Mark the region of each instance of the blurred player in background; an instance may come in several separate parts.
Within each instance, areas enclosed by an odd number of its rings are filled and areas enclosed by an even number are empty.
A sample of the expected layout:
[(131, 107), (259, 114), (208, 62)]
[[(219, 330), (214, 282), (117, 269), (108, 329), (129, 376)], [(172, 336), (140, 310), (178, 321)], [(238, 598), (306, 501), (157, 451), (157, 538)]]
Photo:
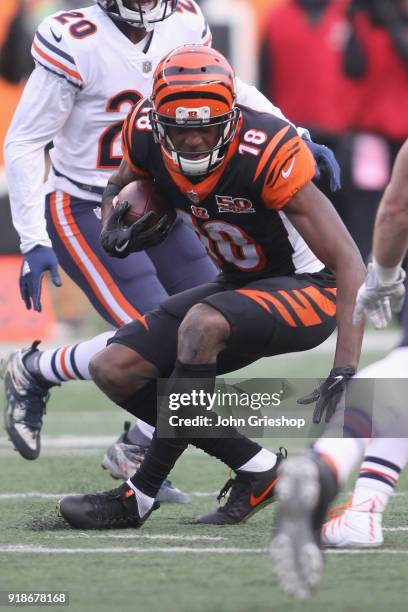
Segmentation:
[[(108, 346), (91, 361), (91, 369), (95, 382), (114, 401), (137, 416), (164, 424), (168, 418), (166, 406), (156, 418), (156, 379), (170, 376), (166, 393), (176, 396), (200, 390), (212, 393), (216, 374), (233, 371), (262, 357), (309, 349), (323, 342), (336, 327), (336, 281), (338, 286), (337, 305), (338, 338), (335, 359), (329, 379), (345, 379), (353, 374), (358, 363), (363, 327), (352, 327), (353, 303), (365, 271), (359, 252), (328, 199), (311, 183), (316, 171), (313, 156), (289, 122), (236, 103), (233, 69), (220, 53), (200, 45), (188, 45), (170, 52), (156, 68), (152, 98), (141, 101), (129, 115), (123, 129), (124, 159), (118, 171), (112, 175), (104, 194), (102, 243), (113, 253), (124, 254), (145, 248), (145, 239), (160, 239), (162, 231), (145, 230), (143, 218), (129, 228), (122, 223), (129, 203), (111, 204), (124, 185), (144, 176), (155, 180), (173, 208), (179, 208), (216, 257), (222, 272), (215, 281), (170, 297), (144, 318), (122, 327), (110, 341)], [(221, 460), (237, 473), (220, 492), (219, 500), (231, 489), (226, 505), (197, 519), (200, 524), (241, 524), (262, 507), (272, 501), (280, 457), (239, 434), (233, 427), (218, 427), (212, 437), (202, 437), (203, 428), (191, 427), (170, 437), (167, 430), (156, 433), (138, 472), (118, 489), (107, 493), (62, 498), (60, 505), (62, 516), (76, 528), (140, 527), (152, 512), (159, 487), (190, 442)], [(192, 403), (177, 413), (188, 418), (208, 415), (206, 406)]]
[[(378, 425), (382, 415), (374, 415), (374, 426), (377, 430), (377, 437), (370, 439), (371, 426), (370, 405), (355, 405), (349, 398), (350, 406), (343, 415), (340, 410), (330, 423), (324, 436), (317, 441), (309, 455), (289, 460), (282, 471), (278, 492), (280, 503), (278, 534), (273, 541), (272, 548), (276, 569), (283, 588), (295, 597), (307, 597), (320, 580), (322, 565), (319, 544), (338, 547), (374, 547), (383, 544), (382, 516), (408, 458), (406, 393), (400, 394), (395, 378), (407, 379), (408, 363), (408, 329), (405, 328), (402, 343), (386, 357), (362, 370), (356, 378), (378, 379), (385, 402), (380, 406), (386, 422)], [(355, 323), (360, 323), (364, 313), (376, 328), (384, 328), (392, 318), (392, 311), (400, 312), (405, 296), (405, 273), (401, 267), (408, 245), (408, 140), (398, 154), (390, 183), (384, 194), (377, 214), (374, 233), (373, 252), (374, 259), (369, 268), (366, 280), (358, 292), (354, 316)], [(339, 486), (343, 485), (361, 458), (364, 451), (365, 455), (351, 501), (343, 513), (323, 524), (329, 504), (335, 496)], [(344, 426), (348, 439), (333, 439), (333, 433)], [(400, 438), (390, 437), (399, 433)]]
[[(169, 295), (214, 279), (217, 270), (192, 231), (179, 219), (165, 244), (132, 254), (125, 262), (110, 257), (99, 244), (101, 196), (109, 175), (121, 162), (120, 135), (123, 120), (129, 108), (151, 92), (153, 71), (162, 55), (176, 45), (193, 42), (211, 45), (211, 32), (199, 8), (193, 0), (98, 0), (97, 6), (52, 15), (41, 23), (34, 38), (32, 53), (36, 64), (11, 125), (5, 146), (8, 182), (14, 224), (19, 234), (24, 258), (20, 278), (20, 289), (27, 308), (41, 309), (40, 291), (42, 274), (49, 269), (54, 285), (60, 285), (58, 263), (83, 290), (102, 317), (116, 327), (140, 318)], [(91, 357), (104, 347), (112, 331), (84, 343), (42, 352), (34, 344), (29, 350), (16, 352), (9, 361), (6, 379), (6, 428), (17, 450), (27, 459), (35, 459), (40, 451), (40, 431), (49, 388), (66, 380), (89, 379), (88, 363)], [(140, 423), (130, 432), (125, 432), (104, 459), (104, 464), (115, 477), (125, 477), (136, 468), (152, 434), (151, 428)], [(238, 81), (238, 98), (241, 103), (255, 105), (258, 109), (282, 116), (257, 90)], [(52, 165), (46, 188), (45, 215), (43, 189), (44, 165), (44, 146), (53, 139), (51, 152)], [(320, 158), (322, 152), (339, 181), (335, 162), (328, 149), (309, 143)]]

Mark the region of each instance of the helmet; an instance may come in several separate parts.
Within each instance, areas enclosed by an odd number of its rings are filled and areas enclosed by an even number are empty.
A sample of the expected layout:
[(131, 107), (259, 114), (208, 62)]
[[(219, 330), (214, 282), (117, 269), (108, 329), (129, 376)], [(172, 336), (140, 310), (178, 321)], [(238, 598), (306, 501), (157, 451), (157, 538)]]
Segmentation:
[[(209, 174), (221, 165), (225, 157), (228, 146), (235, 137), (240, 116), (240, 110), (235, 106), (236, 96), (236, 88), (234, 71), (222, 54), (215, 50), (202, 45), (185, 45), (170, 52), (157, 66), (153, 79), (151, 122), (155, 139), (161, 145), (165, 160), (172, 162), (182, 174), (194, 176), (204, 176)], [(195, 151), (178, 150), (171, 140), (170, 127), (193, 129), (207, 128), (212, 126), (218, 126), (218, 137), (213, 147), (199, 154)]]
[(163, 21), (173, 14), (177, 10), (178, 0), (96, 0), (101, 9), (113, 19), (119, 21), (125, 22), (133, 27), (142, 28), (151, 31), (154, 27), (155, 23)]

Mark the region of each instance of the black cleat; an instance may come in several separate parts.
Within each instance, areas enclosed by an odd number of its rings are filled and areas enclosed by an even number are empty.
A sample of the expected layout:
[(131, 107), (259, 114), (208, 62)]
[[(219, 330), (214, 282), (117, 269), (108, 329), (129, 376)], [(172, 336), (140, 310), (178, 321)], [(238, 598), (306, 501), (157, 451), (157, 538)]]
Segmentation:
[(312, 593), (320, 581), (323, 568), (323, 559), (320, 547), (320, 537), (321, 529), (329, 505), (337, 493), (337, 483), (335, 474), (319, 455), (313, 453), (308, 455), (289, 459), (279, 471), (279, 481), (276, 490), (278, 504), (277, 525), (277, 532), (271, 544), (271, 554), (279, 581), (284, 591), (295, 598), (304, 599)]
[(152, 511), (158, 509), (159, 505), (156, 501), (147, 513), (140, 517), (134, 491), (125, 483), (119, 487), (110, 491), (94, 494), (65, 496), (57, 503), (57, 511), (71, 527), (78, 529), (106, 529), (137, 528), (141, 527), (150, 515)]
[(46, 411), (46, 406), (49, 396), (49, 389), (55, 385), (44, 380), (40, 375), (36, 376), (30, 373), (25, 364), (25, 359), (29, 356), (34, 356), (38, 363), (41, 352), (37, 349), (39, 342), (35, 341), (29, 349), (22, 349), (15, 352), (10, 355), (6, 364), (4, 375), (5, 397), (5, 405), (4, 418), (5, 428), (14, 447), (24, 459), (33, 460), (39, 456), (41, 447), (40, 434), (42, 426), (42, 418)]
[(273, 502), (276, 488), (278, 467), (287, 454), (286, 449), (280, 448), (277, 454), (277, 462), (273, 468), (264, 472), (257, 473), (253, 472), (238, 472), (235, 479), (229, 479), (223, 488), (217, 498), (219, 502), (228, 492), (231, 489), (229, 496), (225, 504), (212, 512), (203, 515), (198, 518), (196, 522), (201, 524), (228, 525), (244, 523), (252, 516), (260, 510)]

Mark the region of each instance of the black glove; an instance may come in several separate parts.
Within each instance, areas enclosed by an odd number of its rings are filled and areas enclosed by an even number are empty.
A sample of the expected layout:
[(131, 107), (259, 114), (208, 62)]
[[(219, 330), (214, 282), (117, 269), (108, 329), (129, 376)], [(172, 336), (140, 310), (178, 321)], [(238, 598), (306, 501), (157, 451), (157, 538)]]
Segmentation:
[(328, 378), (321, 384), (319, 388), (315, 389), (312, 393), (297, 400), (297, 404), (306, 405), (316, 402), (316, 405), (313, 414), (313, 423), (317, 424), (321, 422), (322, 416), (326, 410), (325, 423), (329, 422), (335, 411), (339, 400), (346, 387), (347, 383), (355, 374), (355, 369), (349, 366), (334, 367), (330, 373)]
[(111, 210), (102, 230), (100, 238), (103, 249), (112, 256), (121, 259), (127, 257), (130, 253), (141, 251), (156, 245), (163, 241), (171, 230), (175, 222), (175, 218), (172, 212), (165, 214), (154, 226), (148, 227), (155, 216), (155, 212), (149, 212), (140, 219), (129, 226), (124, 223), (123, 219), (129, 207), (129, 203), (126, 200)]

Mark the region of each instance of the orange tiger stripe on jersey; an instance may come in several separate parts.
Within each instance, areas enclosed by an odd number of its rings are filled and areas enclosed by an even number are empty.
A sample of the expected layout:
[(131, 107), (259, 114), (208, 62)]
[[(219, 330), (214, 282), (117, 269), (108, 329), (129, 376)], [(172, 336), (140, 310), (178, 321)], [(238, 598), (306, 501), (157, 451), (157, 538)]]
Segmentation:
[(82, 81), (81, 75), (77, 72), (67, 67), (63, 64), (59, 62), (47, 54), (38, 47), (34, 41), (32, 46), (37, 53), (47, 61), (54, 65), (75, 78)]
[(248, 297), (260, 305), (266, 311), (271, 314), (271, 311), (269, 307), (267, 302), (272, 303), (278, 311), (284, 320), (292, 327), (297, 327), (296, 323), (285, 306), (280, 302), (280, 300), (266, 292), (257, 290), (244, 289), (240, 289), (235, 291)]
[(337, 295), (337, 289), (335, 288), (325, 288), (325, 290), (331, 293), (335, 296)]
[[(101, 264), (94, 253), (81, 234), (71, 212), (71, 198), (69, 194), (63, 193), (63, 207), (64, 213), (75, 236), (84, 251), (101, 276), (114, 298), (118, 304), (130, 319), (140, 320), (147, 330), (147, 326), (142, 316), (124, 297), (108, 272)], [(112, 309), (86, 267), (73, 248), (63, 230), (56, 211), (56, 194), (54, 191), (51, 195), (50, 205), (51, 213), (55, 227), (67, 250), (77, 265), (92, 287), (99, 300), (103, 305), (118, 325), (122, 325), (124, 322)]]
[(265, 150), (259, 162), (255, 175), (253, 183), (255, 182), (261, 173), (268, 161), (272, 153), (282, 139), (288, 131), (290, 127), (290, 124), (280, 130), (272, 139)]
[(304, 326), (305, 325), (307, 327), (321, 323), (322, 321), (306, 298), (297, 290), (293, 290), (293, 294), (298, 298), (301, 304), (294, 300), (288, 292), (284, 290), (279, 290), (279, 294), (288, 302)]
[(292, 159), (299, 153), (300, 146), (300, 137), (295, 136), (283, 144), (271, 161), (266, 178), (265, 183), (272, 186), (278, 181), (282, 169), (285, 172), (289, 170)]
[(336, 313), (336, 304), (332, 301), (316, 288), (312, 286), (301, 289), (301, 291), (309, 296), (318, 306), (323, 312), (329, 316), (334, 316)]
[(315, 177), (315, 162), (313, 156), (306, 145), (300, 137), (296, 136), (283, 144), (272, 161), (271, 170), (268, 174), (262, 190), (262, 199), (267, 207), (276, 210), (283, 208), (297, 192), (310, 182)]

